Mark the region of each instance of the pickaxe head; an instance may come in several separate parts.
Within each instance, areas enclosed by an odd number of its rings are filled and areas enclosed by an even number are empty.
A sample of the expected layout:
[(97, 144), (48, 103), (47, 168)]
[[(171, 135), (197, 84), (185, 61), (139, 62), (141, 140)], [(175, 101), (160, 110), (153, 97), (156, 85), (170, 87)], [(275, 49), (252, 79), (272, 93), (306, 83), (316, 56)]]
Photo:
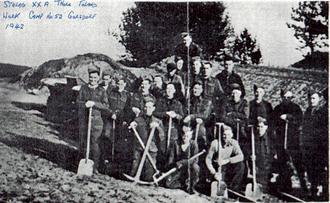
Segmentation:
[(126, 174), (123, 174), (128, 180), (133, 181), (134, 184), (150, 185), (154, 184), (152, 183), (154, 182), (148, 182), (140, 180), (138, 177), (133, 177)]

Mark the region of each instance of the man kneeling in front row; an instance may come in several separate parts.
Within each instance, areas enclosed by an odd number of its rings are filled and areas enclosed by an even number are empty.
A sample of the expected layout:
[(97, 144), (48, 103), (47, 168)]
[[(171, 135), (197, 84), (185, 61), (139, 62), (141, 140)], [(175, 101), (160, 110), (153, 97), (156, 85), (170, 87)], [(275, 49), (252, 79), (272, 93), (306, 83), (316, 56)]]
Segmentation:
[(241, 188), (244, 171), (243, 154), (239, 145), (237, 141), (231, 138), (233, 135), (232, 130), (229, 126), (225, 126), (223, 134), (221, 138), (221, 144), (220, 151), (222, 166), (221, 172), (222, 176), (221, 178), (219, 170), (218, 173), (213, 166), (218, 164), (216, 160), (218, 160), (218, 140), (213, 140), (209, 149), (206, 159), (206, 165), (210, 172), (216, 180), (220, 180), (220, 178), (226, 183), (228, 188), (237, 191), (241, 191)]

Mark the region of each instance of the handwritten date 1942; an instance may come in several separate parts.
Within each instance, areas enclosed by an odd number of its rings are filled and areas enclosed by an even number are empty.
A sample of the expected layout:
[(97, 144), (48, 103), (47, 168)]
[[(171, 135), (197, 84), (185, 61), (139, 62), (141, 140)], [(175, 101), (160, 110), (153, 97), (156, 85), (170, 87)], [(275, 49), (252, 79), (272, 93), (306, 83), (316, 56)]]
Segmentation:
[(24, 28), (24, 24), (18, 23), (10, 23), (6, 24), (5, 30), (6, 29), (14, 29), (19, 30)]

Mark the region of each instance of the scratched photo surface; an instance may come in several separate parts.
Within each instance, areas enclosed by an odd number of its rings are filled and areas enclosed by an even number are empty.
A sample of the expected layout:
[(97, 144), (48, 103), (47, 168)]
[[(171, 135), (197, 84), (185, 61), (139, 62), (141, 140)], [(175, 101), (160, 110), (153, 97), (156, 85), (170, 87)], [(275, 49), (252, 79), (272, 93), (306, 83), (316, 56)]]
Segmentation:
[(329, 201), (328, 184), (328, 48), (328, 1), (323, 1), (224, 1), (178, 2), (168, 1), (148, 2), (92, 0), (0, 0), (0, 202), (242, 202), (302, 202)]

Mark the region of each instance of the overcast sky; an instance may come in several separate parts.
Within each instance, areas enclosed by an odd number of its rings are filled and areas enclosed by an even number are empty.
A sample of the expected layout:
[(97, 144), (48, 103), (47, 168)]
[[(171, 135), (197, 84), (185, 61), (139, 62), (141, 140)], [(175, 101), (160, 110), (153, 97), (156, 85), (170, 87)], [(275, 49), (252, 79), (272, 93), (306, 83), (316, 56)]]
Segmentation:
[[(74, 9), (75, 13), (84, 13), (88, 12), (97, 14), (94, 21), (90, 20), (79, 21), (71, 20), (54, 21), (44, 20), (32, 20), (27, 18), (32, 6), (12, 9), (4, 8), (4, 1), (0, 1), (0, 42), (1, 46), (0, 53), (0, 62), (32, 66), (40, 65), (44, 62), (52, 59), (73, 57), (78, 54), (82, 54), (91, 52), (102, 53), (115, 58), (122, 54), (125, 50), (109, 33), (118, 30), (122, 12), (133, 5), (133, 1), (118, 1), (94, 0), (98, 6), (88, 11), (86, 8)], [(286, 66), (291, 64), (301, 59), (301, 53), (295, 49), (298, 46), (297, 41), (293, 36), (293, 32), (287, 28), (286, 24), (290, 19), (291, 7), (297, 5), (297, 2), (287, 1), (250, 2), (230, 1), (225, 1), (232, 24), (237, 34), (246, 27), (255, 38), (260, 46), (263, 57), (263, 63), (267, 65)], [(21, 11), (19, 23), (24, 23), (24, 30), (19, 30), (5, 29), (6, 24), (13, 21), (4, 20), (2, 16), (5, 11), (11, 13)], [(68, 13), (72, 8), (60, 8), (51, 6), (47, 8), (37, 8), (33, 9), (36, 13), (49, 11), (63, 13)], [(78, 4), (77, 0), (71, 0), (72, 4)], [(21, 1), (28, 2), (32, 1)]]

